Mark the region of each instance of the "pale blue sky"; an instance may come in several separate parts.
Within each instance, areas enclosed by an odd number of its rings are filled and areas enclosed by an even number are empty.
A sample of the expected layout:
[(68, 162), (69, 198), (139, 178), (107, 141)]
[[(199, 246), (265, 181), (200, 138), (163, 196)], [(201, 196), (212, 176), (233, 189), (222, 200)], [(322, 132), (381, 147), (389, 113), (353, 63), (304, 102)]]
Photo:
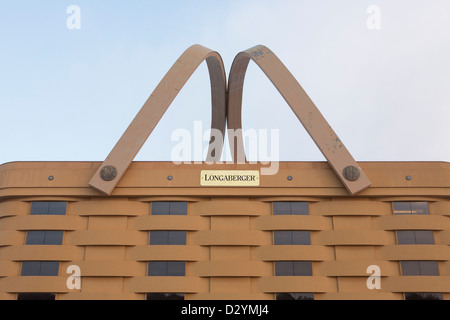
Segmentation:
[[(0, 14), (0, 164), (12, 161), (103, 161), (153, 90), (181, 53), (191, 45), (197, 43), (218, 51), (222, 56), (228, 72), (235, 54), (258, 44), (265, 44), (277, 54), (304, 88), (357, 161), (450, 161), (450, 0), (334, 1), (317, 0), (163, 1), (2, 0)], [(256, 66), (250, 65), (244, 96), (244, 129), (281, 129), (280, 161), (324, 161), (323, 157), (275, 89)], [(207, 126), (210, 120), (210, 93), (206, 66), (202, 65), (179, 95), (135, 160), (170, 160), (171, 149), (177, 144), (171, 141), (171, 133), (178, 128), (193, 130), (194, 121), (202, 121)], [(78, 5), (81, 10), (81, 30), (69, 30), (66, 26), (68, 5)], [(365, 24), (369, 16), (366, 11), (371, 4), (381, 8), (381, 30), (369, 30)]]

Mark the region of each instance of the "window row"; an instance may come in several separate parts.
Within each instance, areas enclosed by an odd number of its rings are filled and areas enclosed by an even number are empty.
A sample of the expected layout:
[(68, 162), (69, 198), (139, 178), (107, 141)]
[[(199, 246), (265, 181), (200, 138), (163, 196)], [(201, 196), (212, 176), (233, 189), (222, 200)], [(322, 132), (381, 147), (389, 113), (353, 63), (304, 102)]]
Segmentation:
[[(66, 215), (67, 207), (67, 202), (59, 202), (56, 201), (52, 202), (32, 202), (31, 205), (30, 215)], [(187, 215), (187, 202), (152, 202), (152, 215)]]
[[(276, 300), (314, 300), (314, 293), (277, 293), (276, 296)], [(147, 300), (184, 300), (186, 296), (182, 293), (148, 293), (147, 296)]]
[[(59, 261), (23, 261), (22, 264), (21, 276), (58, 276), (60, 263)], [(185, 276), (185, 262), (179, 261), (153, 261), (148, 263), (148, 276)]]
[[(399, 202), (392, 202), (392, 210), (395, 215), (428, 215), (430, 214), (428, 202), (424, 202), (416, 201), (410, 202), (403, 201)], [(273, 202), (273, 215), (309, 215), (309, 202)]]
[[(313, 276), (312, 261), (276, 261), (274, 264), (276, 276)], [(439, 270), (437, 261), (400, 261), (401, 270), (402, 276), (439, 276)], [(58, 276), (60, 261), (23, 261), (22, 266), (21, 276)], [(186, 264), (184, 261), (152, 261), (148, 263), (148, 276), (185, 276)]]
[[(410, 230), (406, 231), (397, 231), (397, 244), (402, 245), (433, 245), (434, 243), (433, 231), (425, 230)], [(273, 231), (274, 239), (274, 245), (311, 245), (311, 235), (310, 231)]]
[[(274, 245), (311, 245), (311, 235), (310, 231), (273, 231), (273, 241)], [(39, 231), (27, 231), (26, 245), (62, 245), (63, 239), (64, 231), (39, 230)], [(433, 232), (425, 230), (410, 230), (406, 231), (397, 231), (397, 243), (400, 245), (433, 245), (434, 241)], [(187, 233), (186, 231), (150, 231), (150, 245), (186, 245)]]
[[(443, 294), (441, 293), (404, 293), (404, 299), (407, 300), (443, 300)], [(276, 296), (276, 300), (314, 300), (314, 293), (277, 293)]]
[[(394, 215), (428, 215), (430, 214), (428, 202), (408, 202), (403, 201), (399, 202), (392, 202), (392, 207)], [(187, 202), (152, 202), (151, 207), (151, 215), (187, 215), (188, 207)], [(309, 215), (309, 202), (273, 202), (273, 215)], [(30, 214), (33, 215), (65, 215), (67, 210), (67, 202), (32, 202)]]
[[(40, 230), (38, 231), (28, 231), (26, 239), (26, 245), (62, 245), (63, 239), (64, 231), (49, 231)], [(150, 245), (186, 245), (187, 231), (150, 231)]]
[[(274, 239), (274, 245), (311, 245), (311, 237), (309, 231), (273, 231)], [(150, 231), (150, 245), (186, 245), (187, 231)]]
[[(400, 261), (401, 272), (402, 276), (439, 276), (439, 269), (437, 261)], [(276, 276), (313, 276), (312, 267), (312, 262), (306, 261), (278, 261), (274, 263)]]
[[(150, 301), (155, 300), (161, 301), (162, 300), (185, 300), (185, 293), (148, 293), (145, 298)], [(404, 293), (404, 300), (443, 300), (443, 296), (442, 293)], [(276, 300), (314, 300), (314, 293), (276, 293)], [(54, 293), (18, 293), (17, 300), (55, 300), (56, 294)]]
[[(276, 296), (276, 300), (314, 300), (314, 293), (277, 293)], [(148, 293), (147, 296), (147, 300), (184, 300), (185, 298), (185, 294), (181, 293)]]
[[(187, 202), (152, 202), (151, 207), (151, 215), (187, 215)], [(67, 210), (67, 202), (32, 202), (31, 207), (30, 215), (65, 215)], [(275, 202), (273, 205), (273, 215), (308, 215), (309, 211), (308, 202)]]

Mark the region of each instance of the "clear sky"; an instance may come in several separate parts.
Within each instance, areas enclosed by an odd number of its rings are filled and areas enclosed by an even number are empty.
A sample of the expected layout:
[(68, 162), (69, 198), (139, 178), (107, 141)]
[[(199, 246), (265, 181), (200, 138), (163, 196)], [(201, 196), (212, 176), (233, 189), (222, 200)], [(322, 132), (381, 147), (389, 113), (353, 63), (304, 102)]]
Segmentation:
[[(0, 164), (12, 161), (103, 161), (158, 83), (183, 51), (193, 44), (200, 44), (220, 52), (228, 72), (236, 53), (263, 43), (278, 55), (306, 91), (357, 161), (450, 161), (450, 0), (276, 0), (225, 0), (221, 1), (187, 0), (144, 1), (80, 0), (1, 0), (0, 12)], [(243, 129), (280, 129), (280, 161), (325, 161), (323, 157), (281, 96), (256, 66), (251, 64), (245, 86), (243, 113)], [(193, 131), (194, 121), (203, 121), (206, 130), (210, 120), (210, 93), (207, 69), (203, 63), (183, 89), (136, 158), (140, 161), (169, 160), (175, 142), (170, 140), (173, 130), (183, 128)], [(67, 29), (66, 22), (71, 15), (65, 12), (70, 5), (76, 5), (81, 9), (80, 29)], [(366, 22), (373, 16), (366, 10), (373, 5), (379, 7), (380, 29), (370, 29)]]

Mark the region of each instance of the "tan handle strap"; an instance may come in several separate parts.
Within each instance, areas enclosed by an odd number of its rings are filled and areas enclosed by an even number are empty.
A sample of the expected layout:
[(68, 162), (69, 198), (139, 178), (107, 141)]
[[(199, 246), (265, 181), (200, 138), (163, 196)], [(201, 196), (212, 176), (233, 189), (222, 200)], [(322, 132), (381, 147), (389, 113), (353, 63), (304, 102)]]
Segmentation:
[[(208, 66), (211, 83), (212, 107), (212, 115), (211, 128), (222, 131), (222, 137), (225, 137), (226, 117), (226, 79), (225, 70), (222, 59), (218, 53), (199, 45), (194, 45), (185, 51), (175, 63), (156, 88), (115, 146), (109, 155), (91, 179), (90, 186), (106, 194), (110, 195), (135, 157), (175, 98), (200, 64), (206, 60)], [(213, 151), (211, 141), (207, 161), (211, 162), (220, 160), (223, 144), (222, 140), (222, 148), (215, 148)]]
[[(250, 60), (254, 61), (271, 81), (283, 97), (325, 157), (339, 178), (351, 194), (355, 194), (369, 187), (371, 183), (349, 152), (301, 86), (285, 66), (273, 52), (264, 46), (256, 46), (237, 55), (230, 70), (228, 89), (227, 123), (228, 129), (236, 130), (233, 139), (237, 136), (237, 141), (230, 141), (230, 146), (234, 146), (232, 153), (234, 161), (241, 162), (246, 162), (242, 133), (242, 119), (242, 98), (245, 74)], [(295, 137), (291, 137), (292, 147), (297, 147), (295, 143)]]

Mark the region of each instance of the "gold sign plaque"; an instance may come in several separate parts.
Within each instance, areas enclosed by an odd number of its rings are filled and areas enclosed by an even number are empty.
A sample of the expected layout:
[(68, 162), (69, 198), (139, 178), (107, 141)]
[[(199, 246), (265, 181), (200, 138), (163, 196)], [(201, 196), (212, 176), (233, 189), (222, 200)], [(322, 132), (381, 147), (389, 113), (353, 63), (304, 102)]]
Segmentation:
[(202, 170), (201, 173), (201, 186), (210, 186), (233, 187), (241, 187), (260, 186), (260, 175), (259, 171), (253, 171), (247, 170), (243, 171), (239, 170)]

